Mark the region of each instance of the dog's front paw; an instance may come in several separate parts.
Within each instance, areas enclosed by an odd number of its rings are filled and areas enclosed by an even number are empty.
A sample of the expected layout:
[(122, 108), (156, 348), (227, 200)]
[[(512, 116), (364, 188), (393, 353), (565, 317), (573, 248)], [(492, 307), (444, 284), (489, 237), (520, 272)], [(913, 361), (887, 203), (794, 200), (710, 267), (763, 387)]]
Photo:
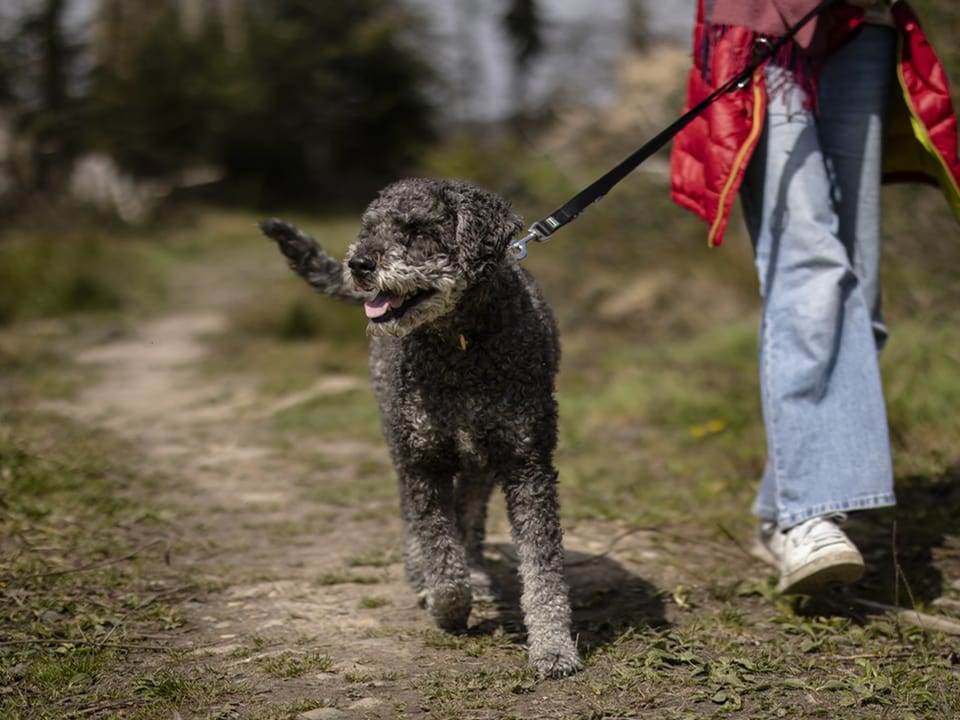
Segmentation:
[(438, 627), (449, 632), (457, 632), (465, 630), (471, 610), (472, 601), (470, 587), (465, 584), (448, 584), (431, 588), (422, 593), (421, 597)]
[(539, 678), (560, 678), (568, 676), (580, 671), (584, 667), (572, 639), (564, 638), (557, 643), (541, 643), (531, 646), (529, 654), (529, 665), (537, 674)]
[(311, 237), (290, 223), (276, 218), (260, 221), (259, 226), (263, 234), (275, 242), (281, 251), (296, 269), (310, 259), (317, 251), (317, 244)]

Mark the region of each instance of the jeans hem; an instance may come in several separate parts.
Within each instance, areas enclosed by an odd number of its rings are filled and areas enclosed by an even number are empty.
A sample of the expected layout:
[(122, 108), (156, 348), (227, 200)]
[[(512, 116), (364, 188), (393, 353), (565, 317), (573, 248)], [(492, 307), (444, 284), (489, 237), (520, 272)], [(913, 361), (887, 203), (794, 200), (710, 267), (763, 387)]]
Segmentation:
[(802, 523), (811, 518), (832, 513), (861, 511), (895, 506), (896, 502), (894, 492), (866, 495), (852, 498), (839, 502), (825, 503), (789, 513), (780, 513), (777, 519), (777, 525), (783, 531)]

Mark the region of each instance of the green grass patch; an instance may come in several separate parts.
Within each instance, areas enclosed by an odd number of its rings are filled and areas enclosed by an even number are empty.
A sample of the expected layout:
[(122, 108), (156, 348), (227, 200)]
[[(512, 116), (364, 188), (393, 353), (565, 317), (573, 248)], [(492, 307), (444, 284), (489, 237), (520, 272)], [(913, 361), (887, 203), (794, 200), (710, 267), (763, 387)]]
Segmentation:
[(396, 483), (388, 468), (380, 468), (377, 472), (351, 478), (344, 477), (340, 474), (317, 477), (312, 473), (300, 482), (301, 496), (307, 501), (342, 508), (349, 508), (376, 502), (391, 503), (389, 513), (396, 514), (395, 504), (397, 494)]
[(559, 384), (560, 434), (558, 456), (565, 513), (574, 518), (605, 517), (642, 525), (695, 517), (702, 523), (705, 508), (725, 508), (724, 525), (743, 525), (754, 482), (762, 469), (764, 452), (753, 346), (753, 324), (745, 322), (700, 336), (655, 347), (620, 344), (597, 359), (598, 369), (564, 373)]
[(504, 713), (510, 706), (512, 698), (534, 692), (537, 686), (535, 674), (528, 669), (494, 669), (481, 667), (474, 670), (464, 671), (452, 670), (426, 673), (417, 678), (414, 683), (430, 706), (434, 716), (442, 718), (458, 718), (481, 712), (497, 711)]
[(344, 584), (354, 584), (369, 585), (382, 583), (383, 579), (377, 576), (354, 573), (334, 572), (328, 572), (320, 575), (315, 581), (316, 586), (328, 586)]
[(387, 550), (370, 550), (354, 556), (348, 559), (347, 564), (351, 567), (373, 567), (378, 568), (387, 567), (400, 561), (399, 553), (393, 550)]
[(956, 409), (960, 404), (960, 330), (954, 324), (930, 325), (914, 320), (907, 320), (896, 325), (882, 357), (888, 412), (899, 473), (942, 472), (950, 455), (943, 452), (960, 434), (960, 414)]
[(389, 604), (389, 600), (385, 598), (373, 596), (365, 596), (360, 599), (359, 606), (364, 609), (375, 609), (384, 607)]
[(317, 397), (285, 410), (277, 415), (273, 424), (276, 431), (283, 434), (295, 433), (299, 434), (322, 435), (329, 438), (338, 435), (350, 437), (370, 437), (373, 430), (379, 435), (379, 415), (368, 388), (344, 391), (335, 395)]
[(28, 319), (135, 310), (157, 302), (163, 295), (158, 250), (141, 241), (131, 240), (124, 242), (87, 230), (56, 237), (16, 236), (0, 245), (0, 325)]
[[(34, 414), (22, 415), (8, 412), (0, 415), (0, 642), (0, 676), (5, 718), (52, 718), (81, 717), (89, 709), (141, 707), (149, 718), (148, 707), (187, 707), (199, 699), (223, 696), (215, 681), (190, 679), (162, 666), (168, 651), (153, 638), (183, 625), (182, 617), (174, 604), (181, 593), (195, 591), (188, 580), (175, 577), (163, 564), (165, 526), (158, 514), (146, 513), (131, 497), (151, 488), (151, 478), (136, 475), (131, 469), (137, 454), (132, 448), (106, 434), (85, 429), (63, 419)], [(132, 665), (159, 669), (140, 678), (126, 670)]]
[(327, 673), (334, 671), (334, 662), (330, 657), (317, 653), (300, 654), (291, 652), (284, 652), (280, 654), (258, 659), (257, 664), (269, 675), (274, 678), (285, 679), (300, 677), (310, 672)]

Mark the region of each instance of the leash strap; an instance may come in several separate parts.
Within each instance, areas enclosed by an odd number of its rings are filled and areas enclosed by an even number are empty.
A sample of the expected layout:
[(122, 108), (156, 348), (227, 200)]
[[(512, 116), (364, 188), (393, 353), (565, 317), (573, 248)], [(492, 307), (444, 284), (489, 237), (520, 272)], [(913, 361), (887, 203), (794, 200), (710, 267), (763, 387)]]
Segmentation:
[(527, 243), (531, 241), (543, 242), (549, 239), (555, 232), (574, 220), (589, 206), (602, 198), (618, 183), (631, 172), (665, 145), (719, 97), (733, 90), (745, 88), (754, 72), (796, 35), (805, 25), (829, 6), (835, 0), (822, 0), (783, 35), (775, 39), (759, 38), (753, 60), (741, 71), (623, 160), (617, 165), (569, 200), (565, 204), (545, 218), (532, 224), (529, 228), (526, 235), (513, 241), (509, 247), (516, 258), (523, 259), (527, 254)]

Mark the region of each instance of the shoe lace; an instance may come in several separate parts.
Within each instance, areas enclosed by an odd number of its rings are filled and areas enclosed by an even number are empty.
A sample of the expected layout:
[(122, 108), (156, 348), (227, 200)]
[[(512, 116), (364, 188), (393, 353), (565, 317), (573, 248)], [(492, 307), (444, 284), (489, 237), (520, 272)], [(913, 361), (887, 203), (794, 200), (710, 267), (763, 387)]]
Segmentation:
[(801, 535), (796, 539), (798, 543), (808, 543), (812, 550), (818, 550), (833, 544), (841, 543), (845, 545), (848, 541), (846, 536), (838, 525), (847, 519), (843, 512), (830, 515), (815, 517), (803, 524)]

